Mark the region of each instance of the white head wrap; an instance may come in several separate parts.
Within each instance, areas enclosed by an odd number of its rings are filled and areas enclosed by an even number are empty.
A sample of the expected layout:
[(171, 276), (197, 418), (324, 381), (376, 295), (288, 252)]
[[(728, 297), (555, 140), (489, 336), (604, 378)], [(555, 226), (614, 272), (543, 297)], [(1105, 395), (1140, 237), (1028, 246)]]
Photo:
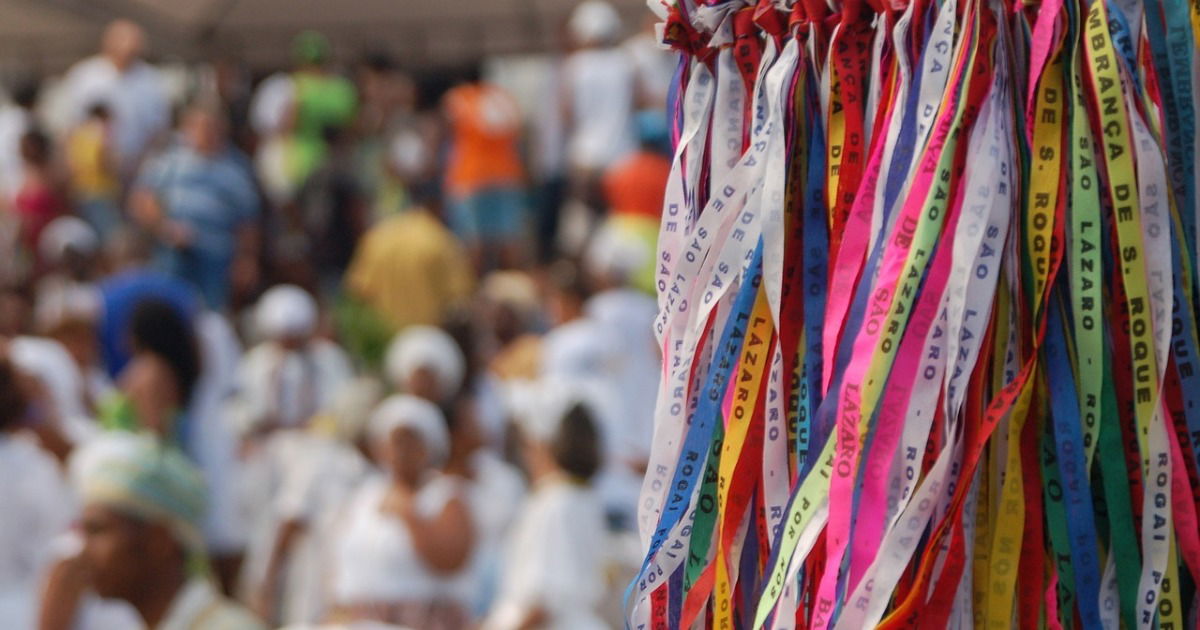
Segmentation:
[(419, 434), (428, 451), (432, 465), (440, 466), (449, 455), (450, 437), (445, 418), (441, 410), (436, 406), (418, 397), (401, 394), (388, 397), (376, 408), (370, 419), (368, 427), (369, 436), (373, 442), (380, 442), (392, 434), (397, 428), (408, 428)]
[(594, 236), (585, 253), (584, 262), (587, 269), (590, 273), (601, 276), (614, 276), (624, 283), (648, 264), (653, 254), (641, 236), (621, 223), (610, 219), (604, 223)]
[(278, 285), (266, 291), (260, 299), (255, 312), (257, 329), (261, 338), (274, 340), (289, 337), (307, 337), (314, 332), (317, 322), (317, 307), (315, 301), (305, 290), (293, 285)]
[(387, 378), (393, 386), (399, 387), (406, 383), (418, 369), (427, 368), (433, 371), (437, 379), (441, 398), (447, 398), (455, 394), (462, 385), (465, 374), (465, 357), (455, 340), (443, 330), (432, 326), (410, 326), (397, 335), (388, 347), (385, 359), (385, 370)]
[(623, 340), (620, 332), (602, 323), (589, 319), (581, 319), (558, 327), (543, 337), (541, 364), (541, 375), (569, 379), (575, 381), (612, 380), (623, 360), (622, 354)]
[(603, 0), (587, 0), (577, 6), (572, 13), (568, 23), (570, 32), (577, 42), (584, 45), (602, 45), (614, 43), (620, 35), (622, 24), (620, 16), (616, 10), (610, 3)]
[(53, 220), (42, 230), (38, 243), (38, 251), (43, 260), (52, 263), (60, 262), (65, 254), (69, 251), (74, 251), (80, 254), (89, 255), (96, 253), (100, 245), (99, 237), (94, 229), (84, 221), (75, 216), (63, 216)]
[(555, 439), (567, 413), (577, 405), (582, 405), (592, 414), (598, 432), (604, 433), (604, 416), (607, 406), (603, 398), (605, 392), (591, 383), (572, 379), (552, 377), (545, 377), (535, 382), (527, 383), (509, 390), (509, 404), (515, 422), (526, 436), (537, 442), (549, 442)]

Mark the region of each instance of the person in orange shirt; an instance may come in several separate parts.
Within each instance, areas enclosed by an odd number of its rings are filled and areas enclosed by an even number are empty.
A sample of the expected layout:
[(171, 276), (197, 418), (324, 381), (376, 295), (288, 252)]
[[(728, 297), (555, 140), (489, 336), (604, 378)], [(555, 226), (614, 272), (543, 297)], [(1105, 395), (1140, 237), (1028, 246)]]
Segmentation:
[(445, 190), (448, 203), (448, 222), (470, 250), (477, 270), (482, 271), (496, 267), (509, 268), (520, 265), (527, 228), (527, 202), (524, 190), (524, 171), (517, 148), (521, 123), (520, 110), (512, 97), (501, 88), (481, 81), (478, 68), (472, 68), (464, 77), (464, 81), (445, 95), (443, 105), (451, 137), (451, 146), (445, 172)]
[(617, 162), (606, 171), (603, 181), (604, 193), (609, 206), (609, 216), (625, 215), (641, 217), (652, 220), (656, 227), (661, 215), (667, 181), (671, 167), (671, 161), (661, 150), (667, 132), (665, 114), (647, 111), (637, 115), (637, 125), (641, 146), (639, 150)]
[[(648, 111), (637, 114), (637, 124), (641, 148), (615, 164), (606, 171), (602, 182), (606, 201), (609, 207), (608, 215), (593, 238), (593, 245), (598, 238), (616, 237), (626, 242), (640, 242), (648, 252), (655, 252), (667, 181), (670, 175), (671, 163), (665, 152), (668, 148), (666, 117), (661, 111)], [(629, 265), (627, 281), (632, 285), (653, 295), (654, 289), (654, 260), (650, 257), (636, 264), (627, 259), (624, 264)]]

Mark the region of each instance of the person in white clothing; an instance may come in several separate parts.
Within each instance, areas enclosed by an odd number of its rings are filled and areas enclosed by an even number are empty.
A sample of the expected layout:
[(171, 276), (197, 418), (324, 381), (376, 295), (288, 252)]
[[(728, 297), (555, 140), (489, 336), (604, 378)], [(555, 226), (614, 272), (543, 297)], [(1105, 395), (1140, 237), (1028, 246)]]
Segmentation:
[(585, 399), (590, 405), (602, 437), (603, 466), (595, 481), (595, 486), (612, 520), (622, 526), (631, 524), (635, 511), (641, 476), (637, 471), (637, 453), (643, 446), (630, 451), (626, 400), (632, 393), (622, 389), (622, 367), (628, 359), (628, 339), (637, 335), (638, 331), (615, 327), (588, 314), (583, 308), (589, 297), (587, 283), (577, 268), (563, 264), (552, 270), (553, 291), (550, 298), (551, 316), (556, 326), (543, 337), (540, 376), (541, 385), (569, 389)]
[(53, 456), (39, 447), (35, 439), (23, 429), (29, 400), (28, 390), (29, 377), (20, 373), (8, 359), (6, 349), (0, 346), (0, 502), (5, 514), (0, 520), (0, 619), (5, 627), (19, 630), (32, 629), (36, 615), (36, 594), (42, 574), (52, 560), (50, 541), (66, 529), (74, 514), (74, 499)]
[(589, 487), (589, 480), (599, 468), (602, 456), (598, 428), (586, 407), (566, 397), (567, 404), (548, 402), (540, 412), (525, 415), (521, 424), (523, 457), (534, 488), (523, 507), (508, 541), (498, 599), (484, 623), (483, 630), (515, 630), (535, 628), (546, 630), (598, 630), (611, 627), (599, 612), (607, 594), (611, 552), (602, 503)]
[(606, 225), (595, 237), (586, 254), (584, 263), (594, 292), (583, 305), (583, 311), (587, 318), (621, 333), (617, 338), (621, 350), (614, 371), (614, 385), (622, 394), (616, 401), (620, 407), (620, 423), (612, 429), (617, 433), (612, 437), (624, 464), (639, 477), (644, 475), (652, 436), (654, 411), (662, 363), (661, 354), (653, 329), (658, 310), (655, 297), (631, 286), (633, 278), (643, 262), (654, 257), (646, 243), (630, 232)]
[(567, 158), (575, 193), (594, 209), (599, 209), (601, 197), (598, 182), (601, 173), (614, 162), (637, 148), (634, 114), (636, 107), (638, 78), (633, 58), (619, 44), (622, 27), (620, 16), (610, 3), (601, 0), (588, 0), (575, 7), (567, 26), (576, 49), (564, 61), (563, 74), (568, 127)]
[(295, 183), (289, 169), (287, 133), (295, 106), (295, 88), (291, 73), (278, 72), (267, 77), (257, 86), (250, 104), (249, 115), (251, 125), (260, 138), (260, 143), (254, 156), (256, 172), (267, 197), (276, 205), (287, 203), (295, 192)]
[(236, 517), (248, 535), (250, 556), (266, 555), (278, 523), (268, 506), (282, 489), (283, 477), (274, 453), (282, 448), (272, 444), (291, 440), (283, 434), (303, 431), (313, 416), (330, 404), (338, 390), (353, 377), (352, 367), (343, 350), (332, 342), (315, 336), (319, 309), (312, 297), (301, 288), (290, 285), (280, 285), (267, 290), (254, 310), (256, 333), (263, 339), (242, 357), (236, 373), (236, 392), (226, 405), (226, 419), (232, 431), (241, 441), (238, 481), (239, 509)]
[(482, 614), (490, 607), (495, 591), (500, 562), (500, 549), (525, 495), (525, 484), (519, 472), (485, 444), (487, 440), (478, 418), (481, 405), (470, 389), (465, 389), (450, 406), (447, 412), (451, 439), (450, 454), (442, 471), (464, 482), (477, 541), (467, 569), (455, 586), (460, 591), (462, 600), (470, 603), (472, 612)]
[(617, 330), (589, 316), (584, 307), (590, 295), (585, 277), (575, 265), (561, 261), (550, 268), (550, 293), (548, 301), (549, 318), (553, 328), (543, 336), (539, 372), (541, 376), (565, 377), (575, 375), (593, 380), (609, 382), (616, 376), (619, 365), (622, 343), (619, 336), (625, 332)]
[(364, 455), (367, 450), (364, 433), (368, 417), (382, 397), (383, 386), (373, 378), (356, 378), (343, 385), (327, 408), (312, 419), (306, 430), (278, 432), (269, 440), (263, 453), (268, 463), (273, 489), (272, 498), (265, 507), (269, 512), (250, 549), (243, 573), (245, 599), (252, 602), (259, 615), (267, 621), (292, 624), (313, 623), (324, 618), (326, 607), (324, 584), (331, 529), (345, 500), (371, 471), (371, 464)]
[(624, 41), (623, 46), (633, 60), (638, 79), (638, 105), (640, 110), (663, 110), (667, 107), (668, 92), (678, 64), (678, 55), (661, 44), (657, 29), (664, 19), (652, 13), (647, 13), (643, 19), (641, 29)]
[(349, 359), (339, 345), (315, 335), (318, 321), (318, 309), (315, 301), (305, 290), (292, 285), (280, 285), (270, 289), (262, 296), (255, 310), (257, 332), (263, 341), (250, 350), (242, 360), (238, 373), (239, 391), (231, 410), (231, 418), (241, 435), (267, 434), (278, 428), (298, 428), (332, 400), (332, 395), (354, 374)]
[(208, 502), (202, 528), (215, 571), (222, 584), (232, 584), (246, 549), (248, 534), (245, 520), (239, 512), (237, 467), (238, 459), (238, 436), (222, 416), (225, 403), (236, 389), (237, 368), (242, 352), (242, 347), (230, 322), (219, 311), (205, 310), (196, 316), (195, 330), (202, 359), (201, 370), (187, 413), (192, 422), (189, 453), (205, 477)]
[(127, 20), (117, 20), (108, 25), (103, 35), (100, 54), (81, 61), (71, 68), (64, 79), (60, 95), (73, 109), (70, 122), (75, 124), (84, 118), (87, 108), (97, 103), (107, 104), (112, 114), (114, 150), (120, 173), (127, 178), (132, 175), (148, 150), (168, 130), (170, 123), (170, 107), (165, 82), (157, 69), (143, 61), (141, 57), (145, 46), (145, 34), (137, 24)]
[(23, 336), (12, 339), (8, 345), (8, 357), (24, 374), (36, 380), (39, 396), (33, 404), (38, 423), (30, 428), (36, 432), (42, 445), (61, 459), (65, 458), (74, 444), (87, 440), (98, 431), (94, 414), (89, 413), (85, 401), (86, 379), (66, 347), (54, 339), (32, 336)]
[(462, 388), (466, 372), (466, 359), (457, 342), (447, 332), (434, 326), (414, 325), (406, 328), (394, 337), (388, 347), (384, 361), (384, 368), (388, 381), (395, 389), (433, 402), (439, 405), (448, 403)]
[(19, 147), (21, 137), (34, 126), (34, 108), (37, 103), (39, 94), (39, 86), (36, 81), (27, 80), (17, 82), (11, 87), (9, 95), (11, 102), (0, 105), (0, 206), (7, 205), (15, 199), (24, 179), (25, 170)]
[(454, 584), (468, 564), (476, 536), (462, 482), (437, 471), (449, 455), (450, 439), (443, 413), (433, 404), (410, 395), (395, 395), (385, 400), (373, 413), (368, 429), (377, 461), (383, 471), (365, 481), (350, 499), (333, 537), (331, 589), (333, 621), (373, 620), (429, 630), (458, 629), (468, 624), (467, 603), (456, 597)]

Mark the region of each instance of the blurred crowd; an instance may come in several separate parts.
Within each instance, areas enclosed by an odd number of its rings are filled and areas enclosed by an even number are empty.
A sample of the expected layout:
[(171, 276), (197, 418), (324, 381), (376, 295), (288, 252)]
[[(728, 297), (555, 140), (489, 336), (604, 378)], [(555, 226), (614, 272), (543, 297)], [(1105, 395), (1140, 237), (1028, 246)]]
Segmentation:
[(3, 87), (9, 101), (0, 106), (0, 507), (0, 626), (16, 630), (133, 629), (241, 630), (255, 628), (572, 629), (617, 627), (622, 590), (640, 559), (633, 518), (648, 453), (661, 358), (652, 332), (654, 243), (670, 161), (666, 104), (674, 60), (658, 47), (649, 23), (639, 31), (602, 0), (586, 0), (564, 26), (568, 47), (550, 55), (544, 93), (523, 100), (486, 77), (485, 63), (421, 82), (406, 74), (403, 60), (372, 53), (340, 66), (329, 41), (316, 31), (299, 33), (293, 43), (294, 67), (258, 77), (227, 59), (190, 65), (182, 76), (153, 64), (140, 26), (124, 20), (109, 24), (96, 53), (59, 77), (18, 76)]

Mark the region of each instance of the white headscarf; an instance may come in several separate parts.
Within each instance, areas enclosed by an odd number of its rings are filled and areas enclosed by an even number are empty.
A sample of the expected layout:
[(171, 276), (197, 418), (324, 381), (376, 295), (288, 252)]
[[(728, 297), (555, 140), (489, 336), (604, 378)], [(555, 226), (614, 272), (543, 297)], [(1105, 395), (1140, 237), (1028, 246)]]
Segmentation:
[(605, 402), (606, 391), (589, 382), (558, 377), (544, 377), (538, 381), (510, 389), (508, 402), (515, 422), (526, 436), (537, 442), (548, 443), (555, 439), (567, 414), (577, 405), (582, 405), (591, 413), (596, 423), (596, 428), (603, 436), (605, 416), (609, 406)]
[(439, 466), (449, 457), (450, 437), (444, 415), (438, 407), (420, 398), (414, 396), (399, 394), (385, 399), (374, 411), (368, 425), (368, 432), (372, 442), (380, 442), (389, 437), (396, 429), (407, 428), (416, 432), (421, 438), (430, 456), (430, 465)]
[(620, 222), (610, 219), (603, 224), (594, 236), (585, 253), (584, 262), (588, 271), (595, 275), (615, 277), (623, 283), (628, 281), (635, 274), (649, 263), (653, 255), (646, 242), (635, 232), (624, 226)]
[(620, 35), (622, 24), (620, 16), (616, 10), (610, 3), (603, 0), (587, 0), (577, 6), (571, 15), (568, 25), (569, 31), (576, 41), (583, 45), (605, 45), (614, 43)]
[(86, 222), (76, 217), (70, 216), (64, 216), (55, 219), (46, 225), (39, 238), (38, 250), (43, 260), (52, 263), (58, 263), (68, 251), (74, 251), (80, 254), (89, 255), (96, 253), (100, 245), (99, 237), (94, 229)]
[(307, 337), (315, 331), (317, 320), (317, 306), (313, 298), (305, 290), (293, 285), (278, 285), (266, 291), (260, 299), (255, 312), (258, 332), (261, 338), (275, 340), (288, 337)]
[(419, 325), (406, 328), (393, 339), (387, 350), (385, 360), (386, 377), (395, 388), (405, 384), (418, 369), (427, 368), (433, 371), (437, 379), (441, 398), (448, 398), (456, 393), (462, 385), (465, 374), (465, 358), (459, 346), (451, 336), (437, 327)]

